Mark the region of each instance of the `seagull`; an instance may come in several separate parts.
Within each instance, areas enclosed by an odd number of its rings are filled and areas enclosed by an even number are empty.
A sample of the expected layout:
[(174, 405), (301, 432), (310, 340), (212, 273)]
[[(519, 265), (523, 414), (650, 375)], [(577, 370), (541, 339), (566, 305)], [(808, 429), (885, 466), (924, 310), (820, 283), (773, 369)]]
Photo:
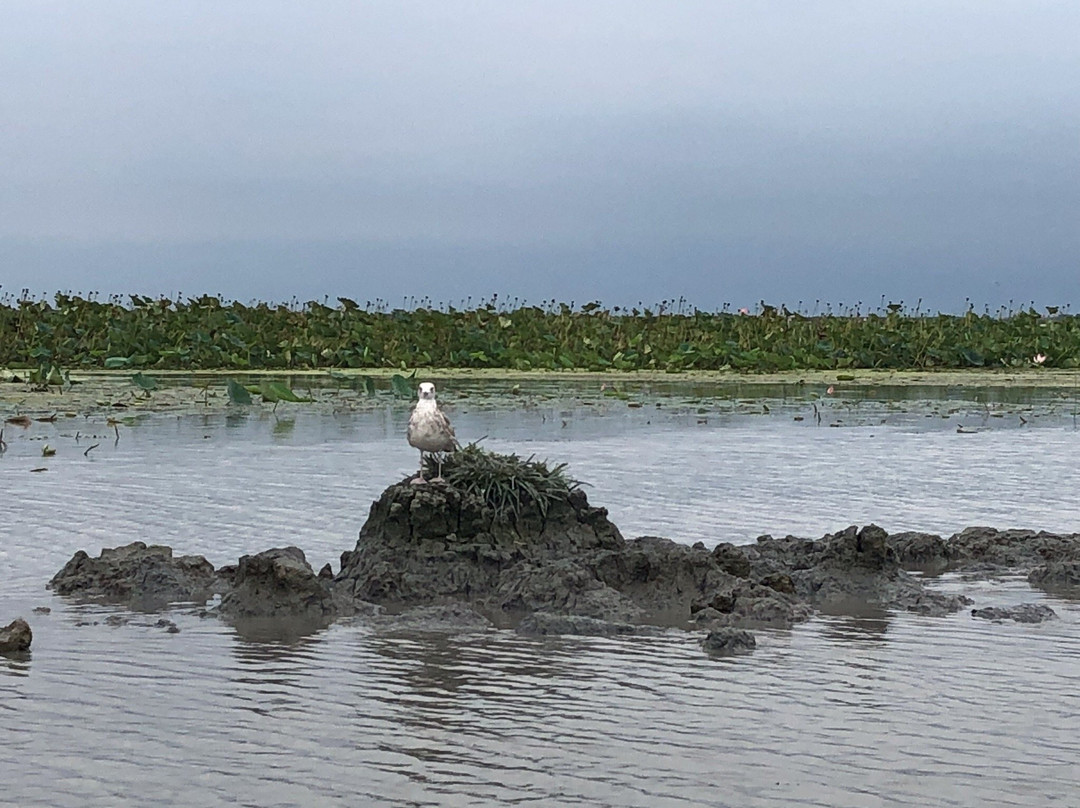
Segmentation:
[[(418, 477), (412, 480), (413, 485), (425, 483), (423, 462), (425, 453), (438, 453), (452, 451), (458, 447), (454, 430), (445, 414), (439, 408), (436, 400), (435, 385), (429, 382), (422, 382), (418, 389), (418, 400), (414, 407), (408, 424), (407, 437), (409, 444), (420, 451), (420, 468)], [(433, 481), (441, 481), (441, 457), (437, 455), (438, 475)]]

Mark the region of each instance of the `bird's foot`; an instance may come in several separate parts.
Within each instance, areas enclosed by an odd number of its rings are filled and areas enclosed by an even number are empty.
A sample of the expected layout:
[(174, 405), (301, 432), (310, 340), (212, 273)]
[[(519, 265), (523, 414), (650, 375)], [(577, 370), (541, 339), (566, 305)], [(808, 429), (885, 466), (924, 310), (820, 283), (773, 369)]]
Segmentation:
[(432, 479), (428, 482), (437, 483), (444, 483), (447, 481), (442, 476), (438, 476)]
[(414, 485), (424, 484), (428, 482), (422, 476), (418, 476), (409, 481)]

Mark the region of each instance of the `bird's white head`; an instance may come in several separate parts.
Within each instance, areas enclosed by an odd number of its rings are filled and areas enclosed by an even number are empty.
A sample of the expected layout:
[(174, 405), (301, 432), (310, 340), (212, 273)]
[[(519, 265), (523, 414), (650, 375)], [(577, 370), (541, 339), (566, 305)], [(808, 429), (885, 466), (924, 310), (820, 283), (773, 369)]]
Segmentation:
[(434, 384), (429, 382), (423, 382), (419, 385), (418, 392), (418, 396), (420, 400), (435, 400), (436, 396)]

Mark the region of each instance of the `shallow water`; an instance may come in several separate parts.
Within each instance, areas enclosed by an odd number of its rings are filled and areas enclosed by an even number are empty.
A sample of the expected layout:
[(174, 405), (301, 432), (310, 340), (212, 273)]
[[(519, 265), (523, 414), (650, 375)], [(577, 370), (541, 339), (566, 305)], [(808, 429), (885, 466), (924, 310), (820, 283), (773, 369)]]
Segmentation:
[[(30, 658), (0, 658), (0, 782), (11, 805), (100, 806), (130, 804), (292, 806), (357, 805), (1031, 805), (1068, 804), (1079, 785), (1075, 728), (1080, 706), (1080, 614), (1075, 603), (1047, 599), (1062, 618), (1037, 627), (985, 623), (964, 613), (941, 620), (899, 613), (820, 618), (789, 632), (761, 632), (755, 654), (732, 660), (711, 660), (686, 633), (645, 638), (532, 640), (506, 632), (394, 635), (357, 620), (291, 643), (250, 643), (219, 622), (176, 610), (177, 635), (153, 625), (158, 617), (66, 603), (43, 586), (74, 552), (144, 540), (225, 563), (271, 546), (296, 543), (316, 568), (352, 546), (370, 503), (388, 483), (414, 471), (416, 457), (401, 438), (407, 403), (361, 413), (267, 412), (205, 418), (156, 416), (115, 433), (100, 420), (70, 419), (5, 432), (9, 450), (0, 457), (0, 622), (24, 614), (36, 633)], [(488, 448), (565, 461), (628, 537), (651, 533), (687, 542), (748, 541), (763, 533), (815, 536), (854, 523), (951, 533), (970, 524), (1080, 530), (1079, 476), (1073, 461), (1080, 443), (1069, 412), (1032, 402), (851, 400), (678, 397), (654, 391), (635, 409), (620, 400), (453, 401), (453, 421), (464, 440), (486, 435)], [(1040, 600), (1019, 577), (977, 584), (946, 577), (936, 585), (970, 594), (978, 606)], [(105, 622), (117, 613), (132, 620), (123, 626)], [(58, 454), (42, 458), (46, 441)]]

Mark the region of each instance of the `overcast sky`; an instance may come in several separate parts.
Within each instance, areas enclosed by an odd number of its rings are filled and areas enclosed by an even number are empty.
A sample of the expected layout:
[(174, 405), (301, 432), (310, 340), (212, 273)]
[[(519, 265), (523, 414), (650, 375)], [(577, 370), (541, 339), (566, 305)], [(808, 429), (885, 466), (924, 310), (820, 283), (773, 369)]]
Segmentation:
[(906, 2), (689, 2), (508, 2), (270, 2), (266, 0), (63, 2), (3, 0), (0, 14), (0, 294), (22, 289), (185, 294), (216, 292), (239, 299), (381, 298), (399, 306), (406, 295), (452, 301), (489, 295), (630, 304), (683, 296), (702, 308), (786, 302), (878, 303), (882, 297), (954, 311), (965, 303), (1080, 304), (1080, 3), (993, 0)]

